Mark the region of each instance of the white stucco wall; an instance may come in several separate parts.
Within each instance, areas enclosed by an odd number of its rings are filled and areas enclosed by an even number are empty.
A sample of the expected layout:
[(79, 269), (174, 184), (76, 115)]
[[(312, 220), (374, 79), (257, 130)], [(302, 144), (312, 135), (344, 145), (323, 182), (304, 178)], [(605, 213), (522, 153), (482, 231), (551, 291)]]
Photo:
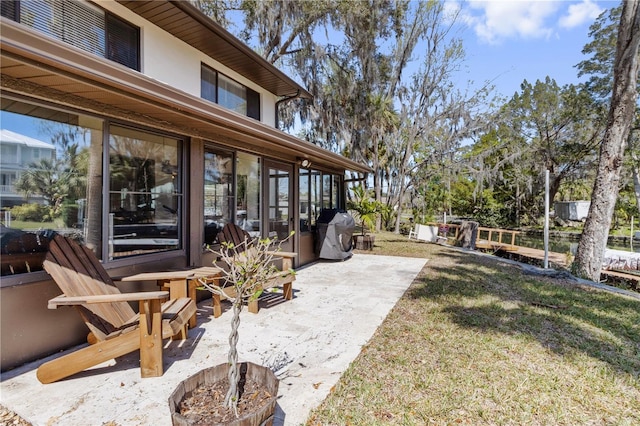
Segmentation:
[(274, 127), (276, 96), (230, 69), (156, 26), (118, 3), (111, 1), (98, 1), (98, 5), (120, 17), (139, 27), (141, 31), (141, 71), (147, 76), (198, 97), (200, 97), (200, 63), (205, 63), (219, 72), (260, 93), (261, 101), (261, 122)]

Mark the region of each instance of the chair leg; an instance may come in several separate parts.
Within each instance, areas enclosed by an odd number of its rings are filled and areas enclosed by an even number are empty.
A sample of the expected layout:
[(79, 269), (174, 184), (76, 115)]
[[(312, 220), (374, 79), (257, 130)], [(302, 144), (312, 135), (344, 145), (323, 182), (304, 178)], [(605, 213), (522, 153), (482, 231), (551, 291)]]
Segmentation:
[[(188, 297), (196, 303), (197, 303), (197, 288), (198, 280), (188, 280)], [(197, 316), (195, 312), (189, 320), (188, 328), (192, 329), (197, 327)]]
[(283, 285), (283, 295), (285, 300), (291, 300), (293, 297), (292, 286), (292, 282), (288, 282)]
[[(139, 301), (140, 312), (139, 310), (140, 320), (139, 332), (140, 346), (140, 366), (142, 378), (163, 376), (163, 355), (162, 332), (162, 322), (161, 301), (156, 299), (154, 300)], [(186, 334), (186, 328), (184, 333)]]
[(248, 311), (252, 313), (257, 314), (259, 311), (259, 306), (257, 298), (256, 300), (248, 301)]
[(44, 384), (51, 383), (62, 379), (85, 370), (108, 360), (122, 356), (134, 351), (140, 348), (140, 337), (138, 332), (134, 331), (109, 340), (98, 342), (69, 354), (45, 363), (39, 367), (36, 374), (39, 381)]
[(213, 294), (212, 298), (213, 308), (214, 318), (217, 318), (221, 316), (222, 312), (221, 303), (221, 299), (220, 295), (216, 294)]
[(188, 324), (185, 324), (176, 335), (171, 336), (171, 340), (174, 341), (186, 340), (188, 337), (188, 331), (189, 327)]

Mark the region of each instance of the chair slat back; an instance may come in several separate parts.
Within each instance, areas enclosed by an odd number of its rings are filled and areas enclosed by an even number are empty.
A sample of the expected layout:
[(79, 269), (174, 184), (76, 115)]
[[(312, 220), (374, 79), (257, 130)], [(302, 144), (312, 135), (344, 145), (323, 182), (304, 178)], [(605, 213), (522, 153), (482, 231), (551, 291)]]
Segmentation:
[(246, 250), (250, 245), (252, 241), (252, 237), (244, 230), (239, 226), (235, 224), (231, 223), (226, 223), (218, 236), (219, 242), (224, 243), (233, 243), (235, 252), (238, 254)]
[[(44, 268), (54, 280), (66, 296), (80, 296), (114, 294), (119, 294), (120, 292), (100, 262), (92, 251), (69, 238), (61, 235), (56, 235), (49, 244), (49, 250), (43, 264)], [(136, 314), (127, 302), (111, 302), (111, 303), (83, 305), (79, 310), (88, 327), (100, 339), (122, 326)]]

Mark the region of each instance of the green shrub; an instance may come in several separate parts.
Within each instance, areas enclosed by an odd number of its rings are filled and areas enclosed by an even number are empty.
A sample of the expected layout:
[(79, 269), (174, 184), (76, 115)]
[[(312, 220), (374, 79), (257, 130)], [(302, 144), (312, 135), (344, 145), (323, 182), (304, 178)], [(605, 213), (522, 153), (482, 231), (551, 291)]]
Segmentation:
[(21, 221), (43, 222), (47, 222), (51, 219), (50, 214), (50, 210), (48, 206), (41, 205), (36, 203), (29, 203), (16, 206), (10, 208), (10, 212), (13, 219)]
[(60, 215), (66, 227), (73, 227), (77, 224), (78, 210), (78, 205), (74, 202), (70, 203), (64, 203), (61, 207)]
[(412, 230), (413, 228), (413, 224), (409, 222), (401, 222), (400, 225), (400, 234), (404, 235), (408, 235), (411, 229)]

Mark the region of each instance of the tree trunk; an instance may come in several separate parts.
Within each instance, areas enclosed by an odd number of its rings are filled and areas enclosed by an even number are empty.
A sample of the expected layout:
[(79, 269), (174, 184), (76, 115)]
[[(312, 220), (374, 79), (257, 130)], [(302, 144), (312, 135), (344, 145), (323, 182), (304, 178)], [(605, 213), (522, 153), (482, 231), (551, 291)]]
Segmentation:
[(639, 62), (638, 57), (638, 48), (640, 44), (640, 2), (623, 2), (622, 14), (619, 27), (615, 61), (613, 90), (607, 126), (601, 147), (599, 163), (589, 213), (579, 244), (572, 270), (576, 275), (599, 282), (603, 258), (614, 209), (619, 190), (619, 184), (625, 146), (635, 113), (637, 92), (636, 88)]
[(231, 325), (231, 331), (229, 335), (229, 346), (228, 359), (229, 369), (228, 374), (229, 388), (225, 397), (224, 403), (227, 408), (232, 408), (237, 417), (237, 407), (239, 395), (238, 380), (239, 382), (240, 374), (238, 363), (237, 345), (238, 339), (238, 331), (240, 323), (240, 315), (242, 308), (242, 298), (240, 289), (236, 289), (236, 298), (232, 301), (233, 311), (233, 315)]
[[(634, 190), (636, 205), (639, 214), (640, 216), (640, 156), (633, 150), (637, 147), (633, 146), (631, 151), (632, 165), (632, 171), (634, 186)], [(633, 136), (633, 132), (639, 129), (635, 129), (631, 131), (629, 140), (632, 141)], [(638, 146), (637, 149), (640, 149)]]
[(402, 200), (404, 199), (406, 189), (404, 184), (402, 182), (399, 186), (398, 202), (397, 204), (398, 206), (396, 214), (395, 223), (395, 227), (394, 231), (395, 235), (400, 233), (401, 223), (401, 219), (403, 208), (403, 204)]
[(635, 196), (637, 209), (639, 214), (640, 214), (640, 163), (637, 163), (633, 165), (633, 170), (634, 190)]
[(103, 234), (102, 230), (103, 192), (102, 153), (103, 149), (102, 140), (103, 133), (95, 130), (91, 130), (89, 152), (89, 163), (86, 187), (86, 196), (87, 200), (86, 204), (84, 229), (86, 246), (93, 250), (98, 258), (105, 259), (109, 254), (103, 256), (102, 249), (102, 240)]
[[(379, 153), (377, 148), (377, 144), (374, 144), (374, 168), (373, 166), (374, 172), (373, 171), (374, 179), (374, 199), (378, 202), (382, 203), (382, 187), (381, 168), (379, 164)], [(374, 229), (370, 230), (373, 232), (379, 232), (381, 228), (381, 218), (380, 214), (376, 214), (374, 225)]]

